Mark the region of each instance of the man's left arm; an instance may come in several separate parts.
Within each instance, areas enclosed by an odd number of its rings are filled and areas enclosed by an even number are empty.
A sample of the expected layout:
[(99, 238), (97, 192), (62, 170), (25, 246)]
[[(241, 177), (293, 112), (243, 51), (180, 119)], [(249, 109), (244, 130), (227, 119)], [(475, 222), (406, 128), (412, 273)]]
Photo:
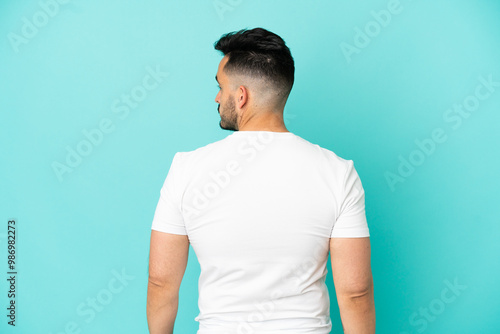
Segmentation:
[(187, 235), (181, 235), (162, 232), (156, 230), (152, 230), (150, 243), (149, 266), (149, 273), (147, 295), (147, 321), (150, 334), (173, 334), (174, 324), (178, 309), (179, 289), (187, 265), (189, 246), (189, 240)]

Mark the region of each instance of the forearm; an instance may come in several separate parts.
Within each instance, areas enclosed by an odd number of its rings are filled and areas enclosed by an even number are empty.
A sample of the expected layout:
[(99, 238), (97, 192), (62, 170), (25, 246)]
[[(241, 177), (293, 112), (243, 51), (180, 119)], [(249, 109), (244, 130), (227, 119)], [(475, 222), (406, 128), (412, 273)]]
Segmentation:
[(375, 309), (373, 288), (365, 294), (354, 297), (347, 296), (347, 297), (337, 296), (342, 324), (345, 334), (375, 334)]
[(173, 334), (174, 324), (178, 309), (178, 292), (173, 291), (167, 287), (156, 285), (148, 281), (147, 300), (147, 319), (149, 331), (150, 334)]

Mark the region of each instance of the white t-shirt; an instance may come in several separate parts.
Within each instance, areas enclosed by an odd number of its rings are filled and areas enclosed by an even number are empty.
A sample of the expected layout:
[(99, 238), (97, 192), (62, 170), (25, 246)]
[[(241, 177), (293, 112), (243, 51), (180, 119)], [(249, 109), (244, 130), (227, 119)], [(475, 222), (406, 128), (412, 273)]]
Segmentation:
[(195, 320), (199, 322), (198, 334), (302, 333), (329, 334), (332, 327), (330, 316), (330, 299), (325, 281), (329, 251), (329, 239), (333, 237), (370, 237), (365, 212), (364, 189), (351, 160), (344, 160), (329, 150), (312, 143), (290, 132), (252, 131), (236, 131), (223, 139), (189, 152), (176, 152), (162, 188), (151, 229), (169, 233), (187, 235), (201, 267), (198, 304), (200, 312)]

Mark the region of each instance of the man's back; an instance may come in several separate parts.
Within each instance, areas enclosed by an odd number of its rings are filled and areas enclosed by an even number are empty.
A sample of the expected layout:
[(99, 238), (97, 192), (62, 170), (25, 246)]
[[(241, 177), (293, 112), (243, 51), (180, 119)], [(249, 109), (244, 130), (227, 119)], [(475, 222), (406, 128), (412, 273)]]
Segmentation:
[(198, 334), (223, 333), (270, 333), (274, 331), (296, 333), (330, 333), (329, 295), (325, 282), (327, 261), (331, 237), (368, 237), (369, 233), (365, 215), (363, 188), (351, 161), (340, 158), (332, 152), (289, 132), (253, 131), (236, 131), (224, 139), (190, 152), (177, 152), (161, 191), (161, 197), (155, 213), (152, 229), (175, 234), (187, 234), (201, 266), (199, 285), (199, 302), (200, 314), (194, 319), (200, 322)]

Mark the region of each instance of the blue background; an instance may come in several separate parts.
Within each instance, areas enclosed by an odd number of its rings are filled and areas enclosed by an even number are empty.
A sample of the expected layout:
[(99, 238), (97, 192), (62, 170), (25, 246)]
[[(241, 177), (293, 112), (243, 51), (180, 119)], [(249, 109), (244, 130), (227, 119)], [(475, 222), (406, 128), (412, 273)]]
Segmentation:
[[(224, 33), (245, 28), (263, 27), (282, 36), (291, 50), (296, 66), (296, 80), (285, 110), (285, 124), (289, 130), (354, 162), (366, 192), (366, 208), (371, 237), (378, 333), (497, 333), (500, 326), (499, 241), (498, 193), (500, 86), (478, 88), (482, 94), (490, 93), (465, 117), (449, 114), (454, 104), (472, 103), (481, 77), (500, 83), (500, 3), (496, 1), (401, 1), (395, 14), (377, 31), (373, 11), (378, 14), (396, 2), (386, 1), (152, 1), (74, 1), (50, 7), (51, 0), (34, 1), (3, 1), (0, 7), (0, 139), (1, 146), (0, 211), (1, 307), (0, 333), (147, 333), (146, 312), (147, 272), (151, 224), (159, 193), (175, 152), (193, 150), (231, 134), (219, 128), (214, 75), (221, 57), (212, 44)], [(175, 333), (196, 333), (198, 263), (192, 248), (181, 289)], [(7, 325), (7, 220), (17, 220), (17, 263), (16, 328)], [(342, 333), (329, 260), (327, 281), (331, 297), (332, 333)], [(53, 163), (65, 164), (69, 150), (79, 147), (88, 154), (59, 177)], [(96, 129), (106, 118), (112, 129), (93, 145), (85, 147), (83, 131)], [(140, 90), (148, 67), (165, 73), (153, 90)], [(442, 129), (446, 140), (430, 144), (427, 155), (414, 142), (428, 140), (435, 129)], [(360, 46), (359, 30), (372, 29), (365, 44), (349, 56), (341, 45)], [(131, 92), (148, 94), (134, 107), (127, 108), (121, 98)], [(400, 174), (402, 159), (415, 162), (412, 170)], [(95, 311), (87, 304), (99, 296)], [(400, 177), (392, 186), (387, 174)], [(121, 285), (113, 278), (125, 272)], [(462, 286), (453, 294), (448, 284)]]

